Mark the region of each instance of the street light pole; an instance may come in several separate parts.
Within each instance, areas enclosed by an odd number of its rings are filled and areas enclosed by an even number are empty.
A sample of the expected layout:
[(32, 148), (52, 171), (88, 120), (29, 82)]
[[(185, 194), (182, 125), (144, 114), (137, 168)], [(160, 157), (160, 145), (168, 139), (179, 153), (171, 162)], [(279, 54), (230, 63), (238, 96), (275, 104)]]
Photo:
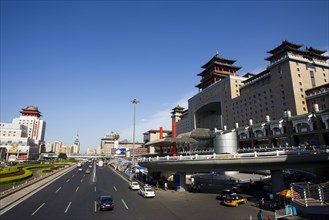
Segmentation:
[(134, 114), (133, 129), (133, 148), (132, 163), (133, 168), (135, 165), (135, 127), (136, 111), (136, 103), (137, 105), (140, 101), (138, 99), (134, 99), (131, 101), (134, 105)]

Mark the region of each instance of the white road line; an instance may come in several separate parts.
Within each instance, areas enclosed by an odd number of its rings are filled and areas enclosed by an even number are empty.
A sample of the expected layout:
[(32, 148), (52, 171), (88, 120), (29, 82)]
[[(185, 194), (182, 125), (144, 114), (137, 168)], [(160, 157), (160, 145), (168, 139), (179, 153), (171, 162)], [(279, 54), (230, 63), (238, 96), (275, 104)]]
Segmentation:
[(70, 181), (70, 180), (69, 178), (66, 182), (66, 183)]
[(95, 200), (95, 207), (94, 211), (97, 212), (97, 202)]
[(71, 201), (70, 201), (65, 211), (66, 214), (71, 204)]
[(94, 192), (96, 192), (96, 186), (94, 186)]
[(44, 202), (43, 204), (32, 213), (32, 216), (42, 208), (45, 204)]
[(113, 187), (116, 192), (117, 190), (115, 186), (114, 185)]
[(75, 192), (77, 192), (79, 188), (79, 186), (77, 187)]
[(56, 193), (62, 188), (60, 187), (54, 192)]
[(126, 208), (127, 210), (128, 208), (128, 207), (122, 198), (122, 201), (124, 205)]
[(83, 179), (81, 179), (81, 182), (83, 182)]
[(76, 175), (74, 174), (71, 176), (74, 177)]

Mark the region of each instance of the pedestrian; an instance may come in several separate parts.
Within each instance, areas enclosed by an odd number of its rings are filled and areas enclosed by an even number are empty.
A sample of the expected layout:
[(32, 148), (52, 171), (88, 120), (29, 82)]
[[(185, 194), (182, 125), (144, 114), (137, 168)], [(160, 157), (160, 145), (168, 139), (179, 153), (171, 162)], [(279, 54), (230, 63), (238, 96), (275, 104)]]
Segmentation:
[(262, 211), (261, 209), (260, 209), (257, 215), (257, 219), (259, 220), (263, 220)]

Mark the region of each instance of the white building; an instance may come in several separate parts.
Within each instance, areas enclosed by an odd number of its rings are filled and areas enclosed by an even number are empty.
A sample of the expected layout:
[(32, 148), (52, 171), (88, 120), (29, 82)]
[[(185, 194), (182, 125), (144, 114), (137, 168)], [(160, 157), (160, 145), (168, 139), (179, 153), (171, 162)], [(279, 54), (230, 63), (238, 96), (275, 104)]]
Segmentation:
[(19, 112), (23, 115), (18, 118), (14, 118), (11, 123), (0, 123), (0, 148), (6, 149), (4, 155), (4, 159), (8, 161), (12, 161), (32, 159), (37, 159), (40, 152), (44, 144), (44, 140), (46, 124), (43, 120), (39, 119), (41, 115), (37, 107), (29, 106), (26, 108)]
[(29, 106), (26, 108), (21, 110), (20, 112), (22, 115), (18, 118), (14, 118), (12, 123), (14, 124), (25, 125), (27, 128), (27, 137), (33, 139), (35, 144), (40, 147), (44, 142), (45, 132), (46, 126), (46, 122), (40, 118), (42, 116), (38, 109), (38, 107), (33, 106)]

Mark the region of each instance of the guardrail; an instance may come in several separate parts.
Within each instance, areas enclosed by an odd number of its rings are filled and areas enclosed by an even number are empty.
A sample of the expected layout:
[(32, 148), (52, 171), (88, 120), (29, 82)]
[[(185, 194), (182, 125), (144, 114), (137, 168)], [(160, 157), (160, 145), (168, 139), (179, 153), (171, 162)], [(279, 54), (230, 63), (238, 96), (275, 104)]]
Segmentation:
[(284, 155), (304, 155), (327, 154), (329, 153), (329, 149), (320, 149), (320, 148), (313, 150), (303, 150), (296, 148), (298, 149), (283, 150), (279, 150), (264, 152), (258, 152), (256, 151), (248, 153), (240, 153), (236, 152), (229, 154), (220, 154), (212, 153), (214, 154), (201, 155), (197, 154), (186, 156), (178, 155), (180, 156), (172, 156), (158, 157), (160, 156), (144, 158), (140, 158), (137, 160), (143, 162), (146, 161), (168, 161), (189, 160), (200, 160), (221, 159), (233, 159), (246, 158), (267, 157), (271, 156), (278, 157)]

